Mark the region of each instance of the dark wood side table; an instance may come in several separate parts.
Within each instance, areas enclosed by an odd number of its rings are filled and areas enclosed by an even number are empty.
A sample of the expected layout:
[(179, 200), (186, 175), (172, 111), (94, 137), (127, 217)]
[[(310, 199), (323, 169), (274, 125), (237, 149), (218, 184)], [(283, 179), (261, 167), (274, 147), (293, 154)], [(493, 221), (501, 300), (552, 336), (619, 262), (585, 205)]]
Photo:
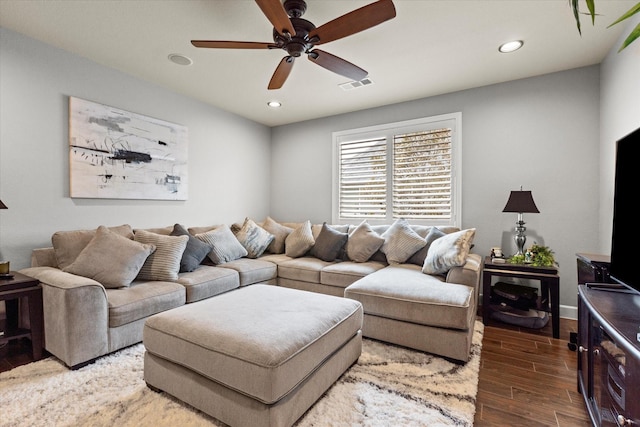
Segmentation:
[[(42, 358), (44, 333), (43, 314), (42, 288), (38, 280), (17, 272), (11, 272), (12, 278), (0, 278), (0, 301), (5, 301), (7, 318), (6, 321), (4, 335), (0, 336), (0, 344), (10, 340), (25, 337), (30, 338), (32, 345), (33, 359), (38, 360)], [(28, 299), (30, 329), (19, 328), (19, 300), (23, 298)]]
[(552, 317), (553, 338), (559, 338), (559, 277), (557, 267), (536, 267), (528, 264), (494, 263), (490, 257), (486, 257), (484, 261), (483, 280), (483, 294), (482, 305), (483, 321), (486, 325), (491, 315), (490, 300), (492, 276), (536, 280), (540, 281), (540, 294), (537, 308), (543, 311), (550, 312)]

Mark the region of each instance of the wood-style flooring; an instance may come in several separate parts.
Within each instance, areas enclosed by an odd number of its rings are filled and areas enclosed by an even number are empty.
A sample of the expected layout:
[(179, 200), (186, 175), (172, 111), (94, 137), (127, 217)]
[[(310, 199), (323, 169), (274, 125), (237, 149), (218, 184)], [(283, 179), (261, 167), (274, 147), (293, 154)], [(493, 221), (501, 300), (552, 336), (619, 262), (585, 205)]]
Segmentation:
[[(519, 328), (498, 322), (492, 322), (485, 326), (474, 426), (558, 426), (591, 426), (582, 396), (577, 391), (576, 369), (577, 353), (568, 349), (569, 333), (577, 331), (577, 321), (561, 319), (561, 339), (552, 339), (551, 322), (541, 330)], [(26, 339), (12, 341), (0, 349), (0, 372), (7, 371), (15, 367), (32, 361), (30, 342)]]
[(552, 338), (551, 321), (541, 330), (520, 328), (495, 321), (491, 321), (485, 328), (482, 348), (476, 411), (474, 426), (557, 426), (561, 427), (576, 426), (591, 426), (586, 407), (582, 396), (577, 390), (577, 352), (569, 350), (569, 333), (577, 331), (577, 320), (560, 319), (560, 339)]

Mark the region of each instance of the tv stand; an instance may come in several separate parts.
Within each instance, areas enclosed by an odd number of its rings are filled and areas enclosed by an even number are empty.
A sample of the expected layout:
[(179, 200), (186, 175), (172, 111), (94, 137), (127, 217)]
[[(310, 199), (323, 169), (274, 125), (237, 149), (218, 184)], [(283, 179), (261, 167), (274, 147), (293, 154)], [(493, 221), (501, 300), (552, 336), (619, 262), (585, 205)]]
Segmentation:
[(601, 288), (578, 285), (578, 335), (577, 339), (578, 351), (578, 391), (582, 393), (591, 419), (594, 426), (629, 426), (640, 425), (640, 347), (640, 293), (603, 292)]
[(590, 289), (597, 290), (607, 291), (611, 292), (628, 293), (636, 293), (623, 285), (610, 283), (586, 283), (585, 286)]

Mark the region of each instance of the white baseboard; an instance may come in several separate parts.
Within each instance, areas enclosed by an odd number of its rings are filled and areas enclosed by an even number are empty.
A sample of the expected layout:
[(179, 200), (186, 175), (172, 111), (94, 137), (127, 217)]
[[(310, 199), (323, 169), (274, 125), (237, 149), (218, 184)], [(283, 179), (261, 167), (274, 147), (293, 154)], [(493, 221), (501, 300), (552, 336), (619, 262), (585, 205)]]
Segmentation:
[(560, 308), (560, 317), (575, 320), (577, 320), (578, 316), (577, 315), (577, 307), (575, 306), (571, 306), (561, 305)]

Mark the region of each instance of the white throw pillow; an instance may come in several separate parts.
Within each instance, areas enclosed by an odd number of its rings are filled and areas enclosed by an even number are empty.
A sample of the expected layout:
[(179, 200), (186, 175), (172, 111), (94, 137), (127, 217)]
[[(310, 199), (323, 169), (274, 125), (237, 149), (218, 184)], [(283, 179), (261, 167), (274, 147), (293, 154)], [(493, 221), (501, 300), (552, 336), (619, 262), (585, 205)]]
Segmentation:
[(464, 265), (472, 244), (476, 229), (473, 228), (447, 234), (433, 241), (427, 253), (422, 270), (425, 274), (445, 274), (453, 267)]

